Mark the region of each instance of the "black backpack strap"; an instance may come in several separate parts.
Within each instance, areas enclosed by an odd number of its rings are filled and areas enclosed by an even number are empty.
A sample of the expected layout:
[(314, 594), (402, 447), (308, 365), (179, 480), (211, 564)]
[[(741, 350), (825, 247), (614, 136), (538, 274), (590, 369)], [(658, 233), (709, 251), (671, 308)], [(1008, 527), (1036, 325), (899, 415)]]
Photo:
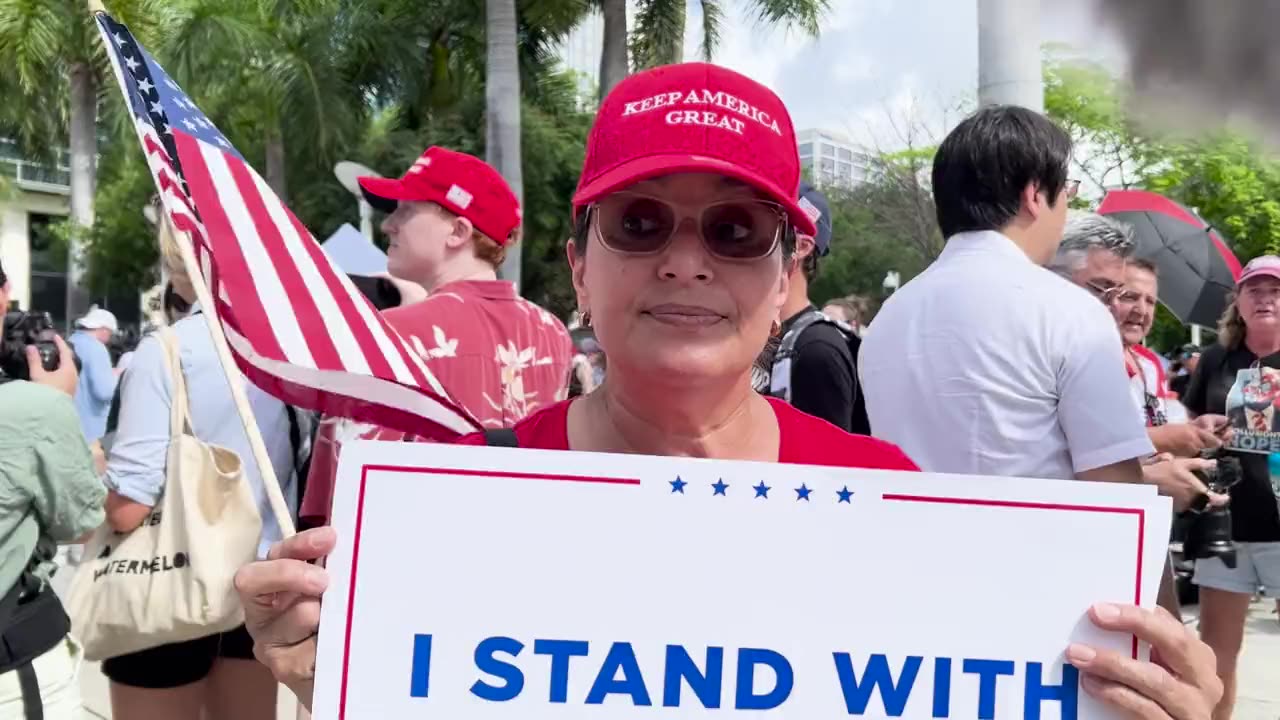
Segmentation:
[(484, 435), (487, 445), (491, 446), (502, 447), (519, 448), (519, 443), (515, 431), (510, 428), (484, 429)]

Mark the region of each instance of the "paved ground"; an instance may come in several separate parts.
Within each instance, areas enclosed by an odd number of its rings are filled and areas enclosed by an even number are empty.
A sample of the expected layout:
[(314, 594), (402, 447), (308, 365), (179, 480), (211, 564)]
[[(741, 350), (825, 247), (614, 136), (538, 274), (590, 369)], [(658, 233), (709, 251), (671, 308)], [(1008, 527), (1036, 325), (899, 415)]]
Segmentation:
[[(1246, 626), (1246, 636), (1241, 662), (1237, 704), (1232, 720), (1277, 720), (1280, 716), (1280, 638), (1280, 620), (1272, 611), (1276, 605), (1269, 599), (1253, 604)], [(1198, 608), (1192, 606), (1184, 609), (1184, 615), (1188, 624), (1194, 624), (1196, 620), (1195, 613)]]

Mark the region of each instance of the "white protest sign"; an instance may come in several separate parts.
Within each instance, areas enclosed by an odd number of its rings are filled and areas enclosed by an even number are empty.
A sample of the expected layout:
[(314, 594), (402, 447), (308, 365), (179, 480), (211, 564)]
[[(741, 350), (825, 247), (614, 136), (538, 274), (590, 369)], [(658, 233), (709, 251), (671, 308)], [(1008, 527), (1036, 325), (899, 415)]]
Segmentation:
[(1079, 690), (1075, 668), (1062, 664), (1065, 646), (1077, 640), (1145, 657), (1135, 638), (1098, 631), (1086, 618), (1087, 607), (1100, 600), (1152, 607), (1167, 550), (1171, 506), (1150, 487), (848, 470), (770, 464), (361, 441), (344, 446), (332, 514), (340, 543), (327, 562), (332, 581), (323, 602), (314, 704), (316, 720), (397, 720), (401, 718), (832, 718), (836, 717), (1107, 718), (1113, 714)]

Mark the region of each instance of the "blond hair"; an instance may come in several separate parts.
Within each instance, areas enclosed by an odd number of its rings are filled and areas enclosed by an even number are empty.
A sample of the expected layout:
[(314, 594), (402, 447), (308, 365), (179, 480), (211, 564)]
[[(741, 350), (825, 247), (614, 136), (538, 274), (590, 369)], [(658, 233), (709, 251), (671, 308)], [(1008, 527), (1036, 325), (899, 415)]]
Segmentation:
[(1233, 292), (1229, 295), (1227, 307), (1218, 323), (1218, 342), (1225, 348), (1229, 350), (1237, 349), (1244, 341), (1247, 329), (1237, 305), (1238, 293)]
[(157, 229), (157, 237), (163, 274), (174, 287), (174, 292), (190, 303), (195, 301), (195, 295), (193, 283), (185, 263), (180, 244), (183, 240), (179, 238), (168, 217), (161, 211)]

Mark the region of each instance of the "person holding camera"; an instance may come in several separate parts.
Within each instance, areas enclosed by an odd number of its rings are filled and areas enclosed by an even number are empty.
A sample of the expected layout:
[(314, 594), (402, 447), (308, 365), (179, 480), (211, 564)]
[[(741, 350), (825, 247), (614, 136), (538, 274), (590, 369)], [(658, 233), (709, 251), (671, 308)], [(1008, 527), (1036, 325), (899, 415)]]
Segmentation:
[[(69, 633), (71, 623), (49, 581), (55, 568), (53, 559), (59, 544), (82, 543), (103, 522), (106, 489), (99, 477), (104, 462), (100, 454), (95, 457), (84, 438), (73, 400), (79, 379), (70, 348), (58, 335), (53, 337), (60, 361), (54, 370), (46, 370), (34, 345), (25, 348), (26, 369), (31, 381), (20, 380), (6, 368), (0, 368), (0, 613), (0, 720), (41, 718), (45, 720), (78, 719), (82, 713), (78, 674), (82, 651)], [(9, 306), (9, 283), (0, 267), (0, 308)]]
[[(1280, 384), (1280, 292), (1280, 256), (1263, 256), (1248, 262), (1241, 275), (1234, 296), (1220, 322), (1217, 343), (1203, 351), (1182, 400), (1191, 415), (1215, 414), (1228, 416), (1233, 435), (1232, 447), (1245, 448), (1268, 443), (1280, 424), (1276, 422), (1277, 396)], [(1266, 448), (1228, 454), (1240, 460), (1242, 480), (1230, 488), (1231, 538), (1236, 545), (1234, 568), (1218, 557), (1196, 560), (1194, 581), (1200, 588), (1200, 629), (1202, 640), (1214, 649), (1225, 693), (1213, 716), (1218, 720), (1230, 719), (1236, 694), (1236, 666), (1243, 643), (1245, 624), (1252, 597), (1261, 585), (1270, 596), (1280, 592), (1280, 511), (1270, 478)]]

